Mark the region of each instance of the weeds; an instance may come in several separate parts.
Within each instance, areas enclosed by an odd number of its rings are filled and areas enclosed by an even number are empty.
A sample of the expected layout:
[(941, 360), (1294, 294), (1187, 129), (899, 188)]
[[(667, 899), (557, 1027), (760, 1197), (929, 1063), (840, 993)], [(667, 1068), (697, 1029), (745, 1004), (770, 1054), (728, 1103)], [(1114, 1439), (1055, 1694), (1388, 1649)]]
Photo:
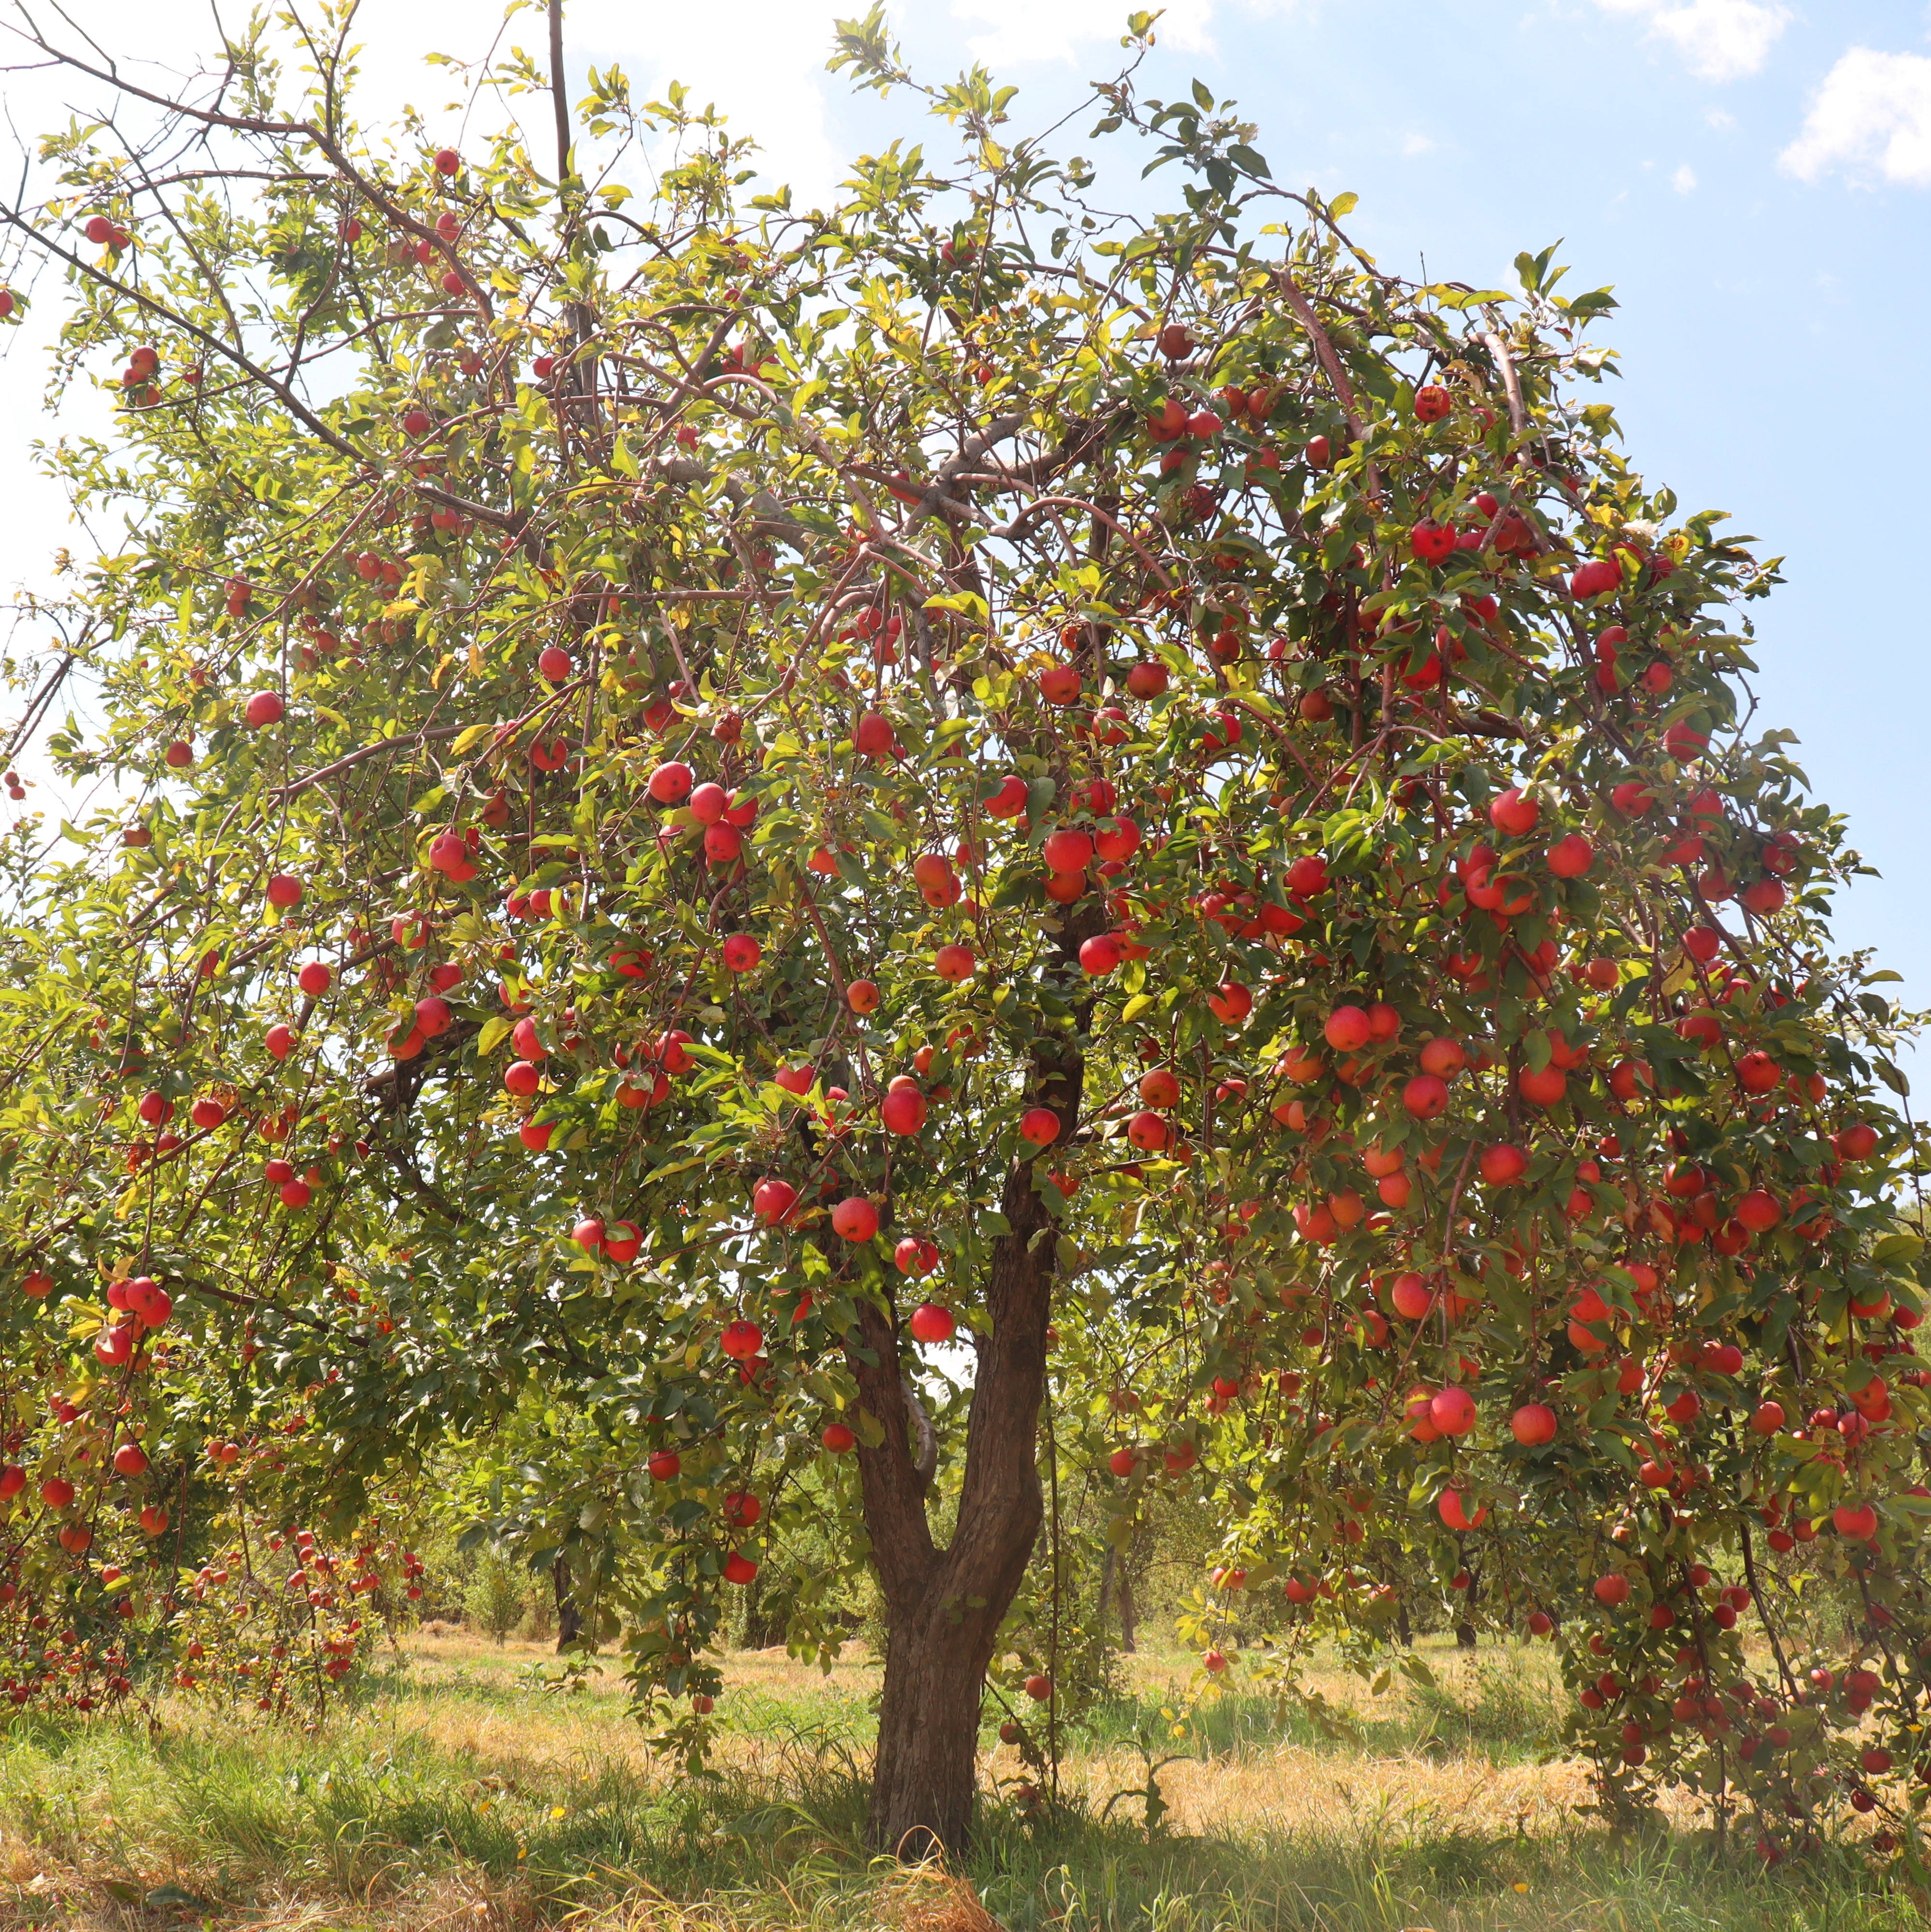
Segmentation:
[[(870, 1858), (864, 1846), (868, 1728), (865, 1678), (764, 1678), (732, 1694), (733, 1723), (717, 1778), (679, 1784), (641, 1756), (616, 1696), (595, 1689), (564, 1701), (516, 1690), (517, 1658), (469, 1663), (427, 1686), (398, 1674), (320, 1736), (244, 1730), (201, 1714), (160, 1727), (17, 1722), (0, 1735), (0, 1928), (157, 1928), (193, 1922), (315, 1932), (412, 1932), (565, 1924), (586, 1932), (1897, 1932), (1919, 1919), (1845, 1856), (1772, 1877), (1717, 1852), (1694, 1823), (1619, 1846), (1566, 1810), (1523, 1758), (1555, 1736), (1555, 1708), (1546, 1679), (1508, 1655), (1444, 1668), (1437, 1688), (1360, 1720), (1360, 1746), (1322, 1739), (1291, 1706), (1238, 1694), (1189, 1710), (1176, 1690), (1153, 1682), (1101, 1707), (1092, 1739), (1065, 1762), (1063, 1802), (1030, 1820), (991, 1802), (971, 1856), (957, 1872), (906, 1872)], [(1147, 1765), (1162, 1762), (1156, 1806), (1146, 1803)]]

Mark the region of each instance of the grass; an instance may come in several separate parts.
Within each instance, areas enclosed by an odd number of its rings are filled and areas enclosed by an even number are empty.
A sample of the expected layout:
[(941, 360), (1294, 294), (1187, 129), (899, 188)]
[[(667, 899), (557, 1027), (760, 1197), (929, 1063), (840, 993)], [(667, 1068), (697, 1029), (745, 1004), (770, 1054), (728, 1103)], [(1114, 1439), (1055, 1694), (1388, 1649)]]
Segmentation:
[[(1176, 1682), (1189, 1659), (1134, 1659), (1127, 1687), (1063, 1766), (1062, 1806), (1030, 1823), (995, 1799), (963, 1871), (904, 1873), (866, 1857), (862, 1838), (873, 1669), (853, 1658), (825, 1678), (771, 1653), (732, 1658), (716, 1777), (680, 1784), (644, 1750), (613, 1673), (567, 1699), (526, 1688), (535, 1648), (424, 1637), (359, 1708), (310, 1738), (171, 1708), (162, 1726), (17, 1722), (0, 1734), (0, 1927), (11, 1931), (204, 1926), (311, 1932), (424, 1932), (568, 1924), (595, 1932), (1898, 1932), (1922, 1917), (1846, 1858), (1766, 1876), (1746, 1856), (1720, 1856), (1694, 1816), (1639, 1840), (1615, 1843), (1578, 1813), (1588, 1792), (1577, 1766), (1538, 1761), (1557, 1736), (1557, 1706), (1545, 1666), (1525, 1653), (1432, 1654), (1438, 1687), (1375, 1698), (1339, 1674), (1321, 1687), (1355, 1717), (1354, 1737), (1328, 1741), (1261, 1697), (1235, 1694), (1187, 1713)], [(1179, 1758), (1159, 1774), (1162, 1828), (1148, 1832), (1145, 1747)], [(985, 1760), (988, 1786), (1019, 1771), (1015, 1754), (994, 1748)]]

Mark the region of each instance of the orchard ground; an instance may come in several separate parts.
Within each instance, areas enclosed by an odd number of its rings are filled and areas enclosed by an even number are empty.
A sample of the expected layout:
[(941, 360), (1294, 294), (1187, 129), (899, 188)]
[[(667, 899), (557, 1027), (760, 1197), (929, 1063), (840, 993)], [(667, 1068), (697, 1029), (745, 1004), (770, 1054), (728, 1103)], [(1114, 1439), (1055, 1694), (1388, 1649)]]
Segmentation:
[[(1190, 1703), (1191, 1656), (1157, 1652), (1125, 1660), (1123, 1688), (1062, 1760), (1062, 1804), (1027, 1823), (1009, 1801), (1024, 1767), (985, 1732), (981, 1840), (961, 1875), (888, 1868), (863, 1850), (876, 1667), (854, 1646), (826, 1677), (774, 1651), (733, 1653), (718, 1710), (729, 1720), (715, 1777), (679, 1784), (644, 1750), (611, 1659), (574, 1695), (543, 1690), (547, 1646), (433, 1631), (415, 1635), (358, 1708), (311, 1738), (171, 1706), (158, 1726), (18, 1722), (0, 1736), (0, 1925), (10, 1932), (179, 1926), (367, 1932), (568, 1924), (616, 1932), (1252, 1932), (1285, 1927), (1315, 1932), (1883, 1932), (1921, 1922), (1921, 1901), (1879, 1892), (1849, 1854), (1765, 1875), (1741, 1842), (1720, 1850), (1704, 1817), (1681, 1809), (1645, 1836), (1614, 1840), (1591, 1816), (1583, 1767), (1560, 1756), (1558, 1690), (1546, 1652), (1507, 1646), (1459, 1656), (1446, 1638), (1423, 1640), (1438, 1688), (1381, 1694), (1337, 1668), (1311, 1681), (1354, 1720), (1351, 1738), (1323, 1740), (1302, 1716), (1237, 1684), (1209, 1703)], [(1150, 1753), (1165, 1810), (1150, 1832), (1146, 1792)]]

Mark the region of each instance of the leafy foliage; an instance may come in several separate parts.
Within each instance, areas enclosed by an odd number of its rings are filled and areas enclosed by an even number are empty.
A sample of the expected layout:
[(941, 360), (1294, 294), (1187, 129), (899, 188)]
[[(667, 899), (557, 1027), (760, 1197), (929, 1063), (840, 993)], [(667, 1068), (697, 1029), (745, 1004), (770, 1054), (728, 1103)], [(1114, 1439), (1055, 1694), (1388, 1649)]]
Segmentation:
[[(1613, 1807), (1673, 1779), (1767, 1807), (1766, 1850), (1810, 1829), (1873, 1718), (1909, 1760), (1931, 1634), (1916, 1576), (1918, 1249), (1891, 1191), (1916, 1158), (1880, 976), (1828, 953), (1830, 888), (1855, 860), (1750, 698), (1748, 617), (1776, 568), (1627, 464), (1588, 330), (1613, 300), (1560, 296), (1552, 250), (1522, 260), (1520, 296), (1384, 274), (1338, 227), (1348, 204), (1284, 192), (1229, 104), (1102, 87), (1101, 130), (1147, 138), (1182, 206), (1129, 221), (1091, 202), (1093, 170), (1005, 130), (1012, 94), (976, 72), (928, 94), (964, 147), (950, 174), (902, 146), (865, 159), (832, 209), (749, 199), (745, 147), (677, 96), (641, 106), (606, 72), (550, 176), (510, 134), (471, 157), (358, 132), (344, 50), (285, 74), (262, 30), (230, 51), (229, 89), (172, 109), (212, 150), (190, 187), (159, 185), (95, 127), (49, 140), (50, 194), (11, 219), (71, 283), (63, 371), (125, 360), (115, 436), (61, 453), (77, 502), (132, 511), (130, 543), (74, 582), (60, 665), (93, 694), (48, 748), (128, 796), (31, 878), (9, 944), (5, 1214), (26, 1294), (4, 1304), (15, 1449), (46, 1468), (118, 1433), (165, 1453), (208, 1427), (283, 1427), (301, 1474), (346, 1516), (449, 1435), (496, 1431), (490, 1534), (571, 1571), (615, 1624), (667, 1737), (698, 1754), (729, 1592), (790, 1535), (818, 1538), (815, 1585), (788, 1593), (793, 1647), (829, 1646), (850, 1579), (877, 1570), (891, 1634), (877, 1816), (889, 1843), (933, 1801), (901, 1774), (908, 1676), (958, 1653), (975, 1696), (1039, 1526), (1042, 1401), (1108, 1478), (1120, 1545), (1150, 1492), (1185, 1490), (1226, 1526), (1222, 1592), (1269, 1592), (1259, 1625), (1387, 1646), (1402, 1563), (1443, 1580), (1479, 1562), (1488, 1616), (1588, 1601), (1560, 1636)], [(1853, 1583), (1865, 1614), (1829, 1685), (1754, 1678), (1737, 1635), (1764, 1532)], [(137, 1476), (11, 1520), (21, 1579), (43, 1595), (86, 1568), (50, 1532), (145, 1497)], [(914, 85), (877, 16), (843, 27), (833, 62), (881, 89)], [(646, 199), (614, 172), (640, 137), (676, 148)]]

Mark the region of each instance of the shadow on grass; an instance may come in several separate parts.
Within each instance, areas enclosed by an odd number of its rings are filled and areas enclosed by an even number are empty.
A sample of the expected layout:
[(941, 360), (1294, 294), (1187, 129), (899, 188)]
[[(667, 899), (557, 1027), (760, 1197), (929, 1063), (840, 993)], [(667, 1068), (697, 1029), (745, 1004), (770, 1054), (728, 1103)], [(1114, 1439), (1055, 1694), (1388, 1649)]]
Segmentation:
[[(232, 1911), (290, 1893), (321, 1901), (400, 1900), (458, 1870), (504, 1900), (508, 1917), (622, 1925), (700, 1924), (724, 1932), (853, 1932), (880, 1925), (985, 1932), (976, 1920), (907, 1916), (904, 1888), (865, 1850), (866, 1755), (840, 1725), (775, 1719), (768, 1774), (670, 1784), (586, 1755), (535, 1774), (487, 1776), (400, 1726), (360, 1718), (316, 1738), (230, 1730), (211, 1720), (153, 1734), (133, 1725), (20, 1723), (0, 1733), (0, 1827), (101, 1884), (154, 1883), (157, 1874)], [(1768, 1877), (1696, 1838), (1660, 1836), (1621, 1844), (1578, 1828), (1555, 1836), (1486, 1833), (1384, 1803), (1363, 1804), (1345, 1828), (1186, 1834), (1147, 1831), (1135, 1811), (1069, 1804), (1029, 1820), (993, 1801), (963, 1869), (997, 1925), (1009, 1932), (1385, 1932), (1418, 1926), (1449, 1932), (1893, 1932), (1923, 1922), (1906, 1904), (1885, 1897), (1848, 1858)], [(1231, 1698), (1202, 1712), (1201, 1743), (1226, 1753), (1283, 1736)], [(649, 1916), (642, 1900), (703, 1901), (695, 1918)]]

